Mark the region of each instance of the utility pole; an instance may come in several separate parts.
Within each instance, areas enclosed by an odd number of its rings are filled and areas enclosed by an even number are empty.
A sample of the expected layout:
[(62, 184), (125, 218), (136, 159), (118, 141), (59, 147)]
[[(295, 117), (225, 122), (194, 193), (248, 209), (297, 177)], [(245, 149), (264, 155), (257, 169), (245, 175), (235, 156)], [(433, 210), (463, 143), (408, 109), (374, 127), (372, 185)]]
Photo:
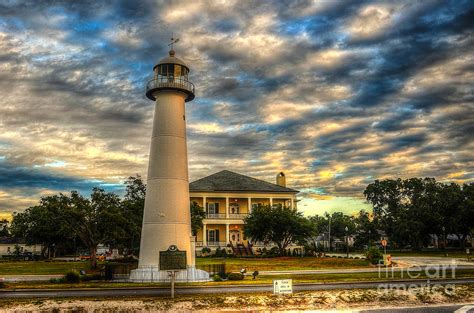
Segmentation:
[(328, 216), (329, 227), (328, 232), (328, 237), (329, 245), (328, 250), (330, 253), (331, 249), (331, 217), (329, 214)]
[(349, 257), (349, 243), (348, 230), (348, 226), (345, 227), (346, 237), (346, 255), (348, 259)]

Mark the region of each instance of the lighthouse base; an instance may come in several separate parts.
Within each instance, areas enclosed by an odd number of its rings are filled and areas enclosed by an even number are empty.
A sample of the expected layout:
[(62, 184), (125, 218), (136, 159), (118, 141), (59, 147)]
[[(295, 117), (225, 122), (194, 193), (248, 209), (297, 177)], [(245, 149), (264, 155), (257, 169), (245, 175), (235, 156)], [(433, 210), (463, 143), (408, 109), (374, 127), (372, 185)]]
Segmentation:
[[(159, 270), (157, 266), (143, 266), (131, 271), (129, 281), (134, 282), (170, 282), (170, 276), (168, 271)], [(193, 266), (190, 266), (185, 270), (176, 271), (175, 282), (200, 282), (209, 281), (210, 279), (209, 273), (205, 271), (197, 269)]]

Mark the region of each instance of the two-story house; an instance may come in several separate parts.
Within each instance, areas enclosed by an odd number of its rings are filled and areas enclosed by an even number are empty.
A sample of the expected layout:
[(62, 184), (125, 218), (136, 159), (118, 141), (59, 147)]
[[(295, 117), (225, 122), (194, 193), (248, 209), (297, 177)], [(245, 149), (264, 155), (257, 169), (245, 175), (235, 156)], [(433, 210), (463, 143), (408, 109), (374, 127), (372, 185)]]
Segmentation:
[[(203, 228), (198, 231), (196, 238), (196, 250), (206, 247), (213, 248), (219, 247), (223, 248), (230, 244), (233, 248), (244, 246), (248, 254), (252, 252), (248, 241), (243, 232), (244, 219), (257, 205), (280, 205), (291, 208), (296, 209), (296, 195), (298, 191), (287, 187), (284, 173), (279, 173), (276, 178), (276, 184), (271, 183), (229, 171), (224, 170), (190, 183), (190, 200), (196, 202), (206, 210), (206, 217), (203, 221)], [(254, 247), (257, 243), (252, 243)]]

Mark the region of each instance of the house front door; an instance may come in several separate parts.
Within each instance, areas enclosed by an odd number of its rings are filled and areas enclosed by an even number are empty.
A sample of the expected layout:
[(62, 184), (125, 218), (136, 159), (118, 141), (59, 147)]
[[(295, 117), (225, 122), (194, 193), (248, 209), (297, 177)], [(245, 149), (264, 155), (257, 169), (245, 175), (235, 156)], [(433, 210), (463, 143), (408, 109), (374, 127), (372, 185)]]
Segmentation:
[(240, 230), (230, 230), (229, 234), (230, 238), (229, 239), (232, 245), (240, 244), (242, 242), (241, 239), (241, 234)]

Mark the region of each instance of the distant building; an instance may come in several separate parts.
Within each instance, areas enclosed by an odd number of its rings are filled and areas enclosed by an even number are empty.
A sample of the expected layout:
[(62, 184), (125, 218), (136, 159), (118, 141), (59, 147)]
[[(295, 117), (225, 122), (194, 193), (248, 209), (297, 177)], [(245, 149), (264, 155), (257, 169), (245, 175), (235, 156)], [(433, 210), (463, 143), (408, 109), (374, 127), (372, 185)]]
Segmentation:
[(214, 248), (231, 246), (236, 254), (253, 254), (252, 248), (262, 246), (260, 243), (250, 243), (243, 233), (244, 219), (257, 205), (281, 205), (285, 207), (296, 209), (296, 196), (299, 191), (286, 187), (286, 179), (284, 173), (280, 172), (276, 178), (276, 184), (271, 183), (229, 171), (225, 170), (190, 183), (190, 200), (205, 208), (206, 217), (203, 221), (203, 228), (198, 231), (196, 238), (196, 250), (199, 251), (204, 247)]
[(16, 251), (16, 247), (18, 247), (19, 251), (19, 253), (24, 254), (22, 253), (30, 252), (34, 255), (40, 255), (43, 247), (42, 245), (28, 245), (22, 242), (15, 238), (7, 237), (0, 237), (0, 256), (6, 256), (13, 255)]

